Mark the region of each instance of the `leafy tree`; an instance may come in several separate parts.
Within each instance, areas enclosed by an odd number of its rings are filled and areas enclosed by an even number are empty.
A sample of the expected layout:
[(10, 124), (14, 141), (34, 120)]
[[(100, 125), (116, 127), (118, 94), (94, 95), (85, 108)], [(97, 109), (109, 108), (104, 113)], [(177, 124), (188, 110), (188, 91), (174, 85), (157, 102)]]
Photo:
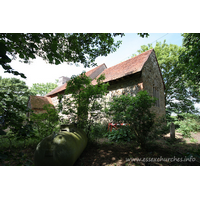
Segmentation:
[(119, 35), (124, 36), (124, 34), (116, 33), (67, 33), (69, 34), (61, 33), (2, 33), (0, 36), (0, 65), (4, 68), (5, 72), (12, 73), (15, 75), (19, 75), (24, 78), (26, 78), (24, 74), (14, 70), (9, 64), (12, 60), (17, 58), (18, 55), (22, 62), (28, 63), (30, 59), (34, 59), (38, 56), (41, 57), (49, 63), (57, 65), (64, 62), (82, 63), (86, 67), (94, 66), (95, 59), (99, 56), (105, 56), (110, 53), (115, 52), (121, 43), (121, 41), (114, 42), (114, 37)]
[[(5, 72), (14, 74), (15, 75), (19, 75), (24, 78), (26, 78), (24, 74), (14, 70), (10, 65), (11, 61), (19, 56), (21, 62), (28, 63), (30, 59), (34, 59), (38, 56), (41, 57), (49, 63), (57, 65), (64, 62), (73, 63), (80, 63), (87, 67), (95, 66), (97, 64), (93, 63), (98, 56), (106, 56), (110, 53), (115, 52), (117, 48), (119, 48), (121, 41), (114, 42), (114, 37), (119, 36), (123, 37), (126, 34), (120, 33), (2, 33), (0, 36), (0, 65), (4, 68)], [(139, 36), (143, 38), (150, 35), (147, 33), (138, 33)]]
[(76, 76), (72, 76), (70, 81), (68, 81), (67, 86), (65, 92), (66, 95), (60, 106), (61, 109), (63, 114), (68, 115), (69, 119), (73, 122), (77, 123), (79, 127), (86, 128), (88, 132), (89, 127), (95, 118), (97, 119), (100, 115), (102, 111), (103, 105), (101, 101), (103, 99), (103, 95), (107, 92), (107, 88), (108, 84), (105, 84), (101, 82), (105, 79), (105, 76), (101, 75), (97, 80), (97, 84), (96, 85), (92, 85), (92, 80), (91, 78), (86, 76), (85, 73), (80, 74), (82, 75)]
[(130, 95), (125, 95), (115, 96), (113, 97), (113, 101), (109, 102), (109, 106), (106, 110), (106, 111), (108, 115), (113, 117), (113, 121), (120, 124), (123, 123), (127, 123), (130, 127), (131, 133), (135, 136), (138, 143), (142, 148), (146, 148), (147, 141), (151, 132), (151, 130), (153, 127), (154, 122), (155, 114), (150, 111), (150, 108), (154, 105), (155, 101), (155, 99), (154, 99), (148, 95), (147, 91), (141, 91), (134, 97)]
[(148, 33), (138, 33), (139, 36), (143, 38), (146, 37), (150, 36), (149, 35)]
[(183, 38), (183, 46), (185, 47), (183, 52), (182, 53), (179, 58), (180, 63), (182, 63), (180, 70), (179, 68), (179, 73), (183, 76), (185, 83), (186, 81), (188, 85), (191, 89), (190, 91), (192, 95), (198, 97), (199, 99), (200, 91), (200, 33), (184, 33), (182, 34)]
[[(191, 89), (185, 81), (184, 77), (181, 72), (180, 74), (180, 69), (182, 68), (182, 64), (180, 64), (179, 60), (179, 56), (183, 53), (184, 49), (185, 48), (172, 44), (166, 44), (166, 39), (163, 43), (159, 42), (157, 42), (155, 47), (154, 48), (158, 63), (161, 69), (162, 74), (165, 85), (166, 110), (169, 115), (173, 112), (179, 114), (179, 113), (190, 112), (195, 112), (194, 103), (196, 101), (198, 101), (198, 97), (197, 99), (196, 96), (191, 94)], [(138, 49), (138, 53), (141, 53), (153, 48), (152, 44), (147, 44), (149, 45), (143, 45), (139, 51)]]
[(34, 95), (38, 95), (43, 96), (45, 95), (54, 89), (58, 86), (56, 83), (34, 83), (30, 89), (30, 90)]
[(15, 78), (4, 78), (0, 77), (0, 89), (1, 87), (0, 94), (0, 115), (3, 122), (2, 126), (1, 127), (2, 130), (9, 128), (14, 134), (24, 136), (28, 135), (30, 132), (28, 131), (32, 128), (30, 128), (30, 124), (26, 123), (25, 124), (26, 118), (26, 114), (28, 111), (27, 103), (30, 95), (31, 94), (26, 85), (25, 82)]

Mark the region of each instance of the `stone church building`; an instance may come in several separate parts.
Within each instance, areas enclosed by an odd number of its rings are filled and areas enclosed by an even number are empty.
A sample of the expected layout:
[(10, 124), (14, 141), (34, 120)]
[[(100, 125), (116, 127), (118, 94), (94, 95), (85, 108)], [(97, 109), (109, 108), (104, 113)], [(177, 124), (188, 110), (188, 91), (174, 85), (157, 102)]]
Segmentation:
[[(126, 94), (130, 94), (134, 96), (141, 90), (147, 90), (149, 95), (157, 98), (156, 104), (151, 109), (155, 112), (157, 117), (165, 115), (165, 97), (164, 93), (165, 87), (162, 76), (160, 68), (158, 64), (154, 49), (151, 49), (141, 54), (129, 59), (114, 66), (107, 68), (106, 64), (103, 64), (87, 72), (86, 71), (86, 75), (92, 78), (92, 84), (94, 85), (98, 82), (94, 79), (99, 77), (101, 74), (105, 74), (105, 80), (102, 82), (109, 83), (108, 92), (106, 96), (107, 101), (111, 100), (113, 96), (117, 95)], [(69, 78), (61, 77), (60, 81), (61, 85), (56, 88), (44, 96), (45, 97), (31, 96), (29, 99), (29, 107), (38, 112), (40, 109), (42, 113), (41, 105), (47, 104), (49, 103), (55, 106), (58, 104), (58, 94), (64, 94), (67, 84)], [(37, 108), (35, 101), (40, 101)]]

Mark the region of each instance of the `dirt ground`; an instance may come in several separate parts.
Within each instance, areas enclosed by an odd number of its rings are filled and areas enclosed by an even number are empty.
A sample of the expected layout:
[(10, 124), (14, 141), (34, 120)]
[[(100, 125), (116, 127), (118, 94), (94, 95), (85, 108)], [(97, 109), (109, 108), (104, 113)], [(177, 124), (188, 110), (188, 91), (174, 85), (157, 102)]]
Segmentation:
[[(176, 133), (176, 138), (173, 142), (170, 138), (169, 134), (151, 144), (147, 150), (142, 150), (135, 142), (120, 144), (108, 141), (109, 140), (105, 138), (99, 139), (95, 142), (91, 143), (88, 143), (88, 145), (74, 165), (77, 166), (200, 166), (200, 133), (192, 134), (192, 138), (183, 138), (180, 133)], [(14, 149), (0, 150), (0, 166), (33, 166), (33, 157), (35, 149), (35, 146), (33, 146), (22, 150), (20, 149)]]
[(162, 138), (156, 141), (154, 144), (150, 146), (148, 150), (143, 150), (133, 143), (125, 144), (121, 144), (110, 143), (104, 139), (97, 141), (97, 143), (85, 149), (85, 150), (75, 164), (77, 166), (200, 166), (200, 133), (191, 134), (193, 139), (190, 138), (184, 139), (180, 133), (176, 133), (176, 138), (174, 142), (170, 138), (170, 134), (167, 134)]

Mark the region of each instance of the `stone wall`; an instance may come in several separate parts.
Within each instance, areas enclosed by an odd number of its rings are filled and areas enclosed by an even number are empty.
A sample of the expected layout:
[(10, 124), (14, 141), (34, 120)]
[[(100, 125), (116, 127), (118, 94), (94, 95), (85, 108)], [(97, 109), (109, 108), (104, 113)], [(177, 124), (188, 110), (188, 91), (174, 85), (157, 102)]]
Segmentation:
[(157, 60), (154, 52), (152, 52), (145, 64), (142, 70), (142, 79), (144, 90), (147, 90), (149, 94), (149, 95), (157, 97), (159, 99), (155, 106), (154, 106), (150, 109), (155, 112), (157, 117), (164, 115), (165, 115), (165, 102), (164, 87), (162, 78), (160, 70), (158, 66)]
[[(108, 104), (108, 102), (112, 101), (113, 96), (116, 96), (129, 94), (132, 96), (136, 96), (136, 95), (139, 91), (143, 89), (143, 85), (141, 75), (142, 74), (138, 73), (136, 74), (130, 75), (126, 77), (110, 82), (110, 86), (108, 87), (108, 91), (109, 91), (105, 96), (104, 106), (105, 108)], [(110, 118), (108, 117), (103, 117), (100, 122), (103, 123), (110, 123), (112, 122)]]
[[(146, 62), (141, 72), (116, 80), (110, 82), (110, 86), (108, 87), (108, 91), (109, 91), (105, 96), (105, 102), (102, 101), (104, 105), (102, 106), (107, 106), (107, 102), (111, 101), (114, 95), (115, 96), (116, 96), (124, 94), (129, 94), (132, 96), (136, 96), (137, 93), (141, 90), (147, 90), (148, 93), (152, 96), (154, 96), (155, 90), (156, 89), (158, 97), (159, 97), (159, 103), (155, 106), (152, 107), (152, 111), (154, 111), (158, 117), (159, 116), (165, 115), (165, 104), (164, 87), (162, 79), (155, 54), (153, 51), (150, 56)], [(52, 101), (54, 105), (54, 106), (58, 106), (59, 101), (56, 95), (55, 97), (52, 97)], [(106, 122), (104, 123), (110, 122), (110, 119), (104, 117), (101, 121), (102, 122)], [(62, 116), (65, 117), (66, 119), (66, 116)]]
[[(58, 96), (55, 96), (51, 98), (52, 100), (53, 105), (57, 108), (58, 108), (59, 101)], [(61, 113), (63, 112), (59, 112), (59, 115), (64, 119), (70, 118), (66, 115), (64, 114)], [(66, 97), (72, 96), (70, 95), (63, 95), (62, 103), (63, 102), (64, 102)], [(65, 107), (63, 104), (63, 109)]]
[(140, 73), (132, 75), (131, 75), (127, 77), (119, 79), (120, 80), (113, 81), (111, 82), (109, 87), (108, 88), (109, 91), (106, 96), (107, 96), (107, 99), (111, 100), (113, 96), (116, 96), (124, 94), (130, 94), (132, 96), (136, 96), (137, 93), (142, 89), (143, 89), (142, 79), (140, 75)]
[(51, 98), (52, 102), (55, 107), (58, 105), (59, 101), (58, 96), (53, 97)]

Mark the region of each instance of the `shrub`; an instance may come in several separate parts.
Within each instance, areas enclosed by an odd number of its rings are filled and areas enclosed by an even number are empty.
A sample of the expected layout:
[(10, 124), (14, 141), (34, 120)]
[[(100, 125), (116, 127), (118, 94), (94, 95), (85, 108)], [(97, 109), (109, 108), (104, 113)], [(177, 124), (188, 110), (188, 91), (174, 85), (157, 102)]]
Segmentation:
[(93, 123), (90, 127), (89, 135), (87, 136), (94, 138), (99, 138), (104, 137), (104, 135), (107, 131), (107, 125), (102, 124), (98, 123)]
[(108, 132), (107, 132), (103, 135), (106, 136), (109, 140), (117, 142), (129, 142), (134, 139), (135, 139), (135, 136), (133, 135), (131, 130), (129, 126), (123, 126), (123, 127), (116, 129), (112, 129), (112, 131)]
[(113, 101), (109, 103), (109, 108), (105, 110), (109, 115), (113, 117), (113, 122), (116, 123), (128, 123), (130, 126), (131, 132), (135, 137), (137, 142), (142, 148), (146, 148), (146, 144), (150, 133), (154, 123), (155, 115), (155, 114), (150, 111), (150, 109), (155, 103), (155, 99), (148, 95), (147, 91), (141, 91), (134, 97), (129, 95), (125, 95), (117, 96), (113, 97)]

